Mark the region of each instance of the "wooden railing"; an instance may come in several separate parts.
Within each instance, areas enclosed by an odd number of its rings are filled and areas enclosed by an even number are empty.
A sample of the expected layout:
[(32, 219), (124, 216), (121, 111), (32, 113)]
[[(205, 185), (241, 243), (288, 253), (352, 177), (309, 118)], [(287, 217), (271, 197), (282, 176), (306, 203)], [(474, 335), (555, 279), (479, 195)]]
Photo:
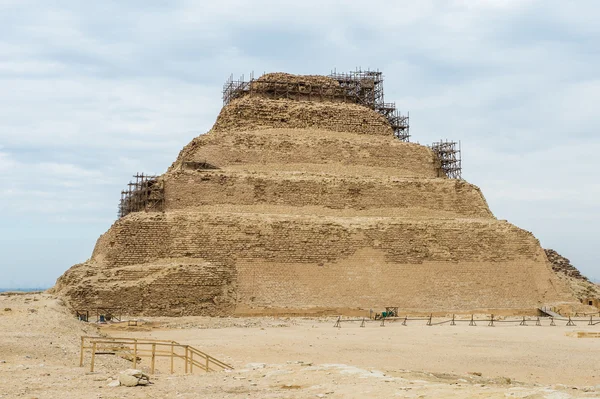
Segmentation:
[(215, 371), (223, 369), (233, 369), (233, 367), (189, 345), (183, 345), (174, 341), (131, 338), (101, 337), (82, 336), (80, 347), (80, 367), (84, 366), (84, 353), (89, 349), (91, 354), (90, 371), (94, 372), (95, 358), (99, 355), (120, 355), (126, 358), (131, 358), (134, 369), (143, 356), (150, 358), (150, 373), (154, 375), (157, 358), (167, 358), (170, 362), (170, 372), (175, 373), (175, 360), (182, 360), (185, 373), (193, 373), (195, 367), (207, 372)]

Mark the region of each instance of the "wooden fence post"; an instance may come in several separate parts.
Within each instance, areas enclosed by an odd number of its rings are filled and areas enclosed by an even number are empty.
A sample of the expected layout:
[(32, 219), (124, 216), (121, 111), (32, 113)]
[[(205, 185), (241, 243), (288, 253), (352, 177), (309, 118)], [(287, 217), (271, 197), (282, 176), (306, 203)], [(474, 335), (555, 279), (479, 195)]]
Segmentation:
[(155, 370), (155, 359), (156, 343), (152, 343), (151, 368), (151, 374), (154, 374)]
[(84, 353), (84, 336), (81, 337), (80, 352), (80, 367), (83, 367)]
[(170, 364), (170, 371), (172, 375), (174, 372), (174, 347), (173, 343), (171, 343), (171, 347)]
[(194, 355), (193, 351), (190, 351), (190, 374), (193, 374), (193, 353)]
[(185, 355), (184, 359), (185, 365), (185, 372), (187, 375), (188, 371), (188, 347), (186, 344), (185, 349)]
[(95, 341), (92, 345), (92, 349), (91, 362), (90, 372), (93, 372), (94, 370), (94, 365), (96, 349), (96, 345)]

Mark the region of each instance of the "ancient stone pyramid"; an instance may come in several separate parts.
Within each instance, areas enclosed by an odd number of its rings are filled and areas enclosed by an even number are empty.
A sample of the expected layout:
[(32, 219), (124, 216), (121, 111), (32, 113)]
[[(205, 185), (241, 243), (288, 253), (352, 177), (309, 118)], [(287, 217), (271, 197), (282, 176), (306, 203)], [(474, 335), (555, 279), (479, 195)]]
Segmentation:
[(206, 315), (375, 309), (397, 305), (401, 310), (460, 311), (501, 309), (530, 310), (542, 305), (576, 301), (554, 274), (539, 241), (531, 234), (493, 216), (478, 186), (445, 175), (438, 155), (427, 146), (406, 142), (404, 119), (379, 97), (379, 73), (349, 75), (348, 79), (270, 73), (249, 82), (227, 82), (224, 107), (211, 131), (193, 139), (163, 176), (142, 181), (125, 194), (121, 207), (122, 217), (99, 238), (90, 260), (69, 269), (58, 281), (53, 291), (64, 296), (74, 309), (117, 307), (130, 314), (161, 315)]

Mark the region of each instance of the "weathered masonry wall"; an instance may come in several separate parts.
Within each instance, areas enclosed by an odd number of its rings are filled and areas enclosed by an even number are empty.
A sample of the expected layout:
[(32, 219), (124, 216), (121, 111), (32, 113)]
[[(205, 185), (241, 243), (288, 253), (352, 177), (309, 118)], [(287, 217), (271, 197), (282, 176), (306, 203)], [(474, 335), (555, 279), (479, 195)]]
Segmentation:
[(334, 131), (373, 135), (393, 136), (393, 131), (387, 119), (371, 109), (355, 104), (323, 102), (302, 102), (280, 99), (269, 99), (257, 97), (246, 97), (232, 101), (228, 106), (223, 108), (213, 128), (216, 131), (239, 131), (272, 128), (314, 128)]
[[(110, 229), (98, 239), (92, 255), (93, 260), (111, 265), (134, 264), (169, 256), (169, 238), (170, 232), (169, 225), (165, 223), (164, 215), (160, 213), (144, 213), (136, 212), (116, 221)], [(142, 221), (141, 225), (136, 221)]]
[(220, 168), (237, 167), (251, 170), (257, 165), (277, 165), (273, 170), (291, 169), (300, 170), (309, 166), (324, 173), (334, 173), (343, 174), (348, 167), (360, 166), (366, 168), (373, 168), (376, 175), (384, 175), (433, 178), (438, 177), (439, 163), (429, 148), (416, 144), (402, 142), (392, 137), (364, 136), (347, 133), (337, 133), (321, 130), (272, 129), (255, 131), (222, 133), (213, 131), (196, 138), (182, 150), (171, 169), (177, 169), (182, 161), (207, 162)]
[(89, 273), (85, 275), (69, 274), (59, 278), (56, 288), (67, 291), (71, 306), (76, 309), (89, 309), (92, 303), (94, 307), (117, 308), (130, 315), (149, 315), (176, 316), (204, 314), (214, 316), (234, 313), (235, 307), (235, 289), (234, 285), (235, 268), (212, 264), (192, 259), (171, 260), (147, 264), (122, 267), (114, 267), (100, 271), (97, 264), (80, 265), (90, 267), (97, 273)]
[[(107, 247), (107, 253), (95, 255), (114, 267), (156, 262), (156, 258), (146, 252), (146, 259), (140, 259), (141, 248), (157, 246), (166, 248), (171, 259), (195, 259), (224, 268), (231, 267), (236, 272), (237, 304), (262, 308), (275, 307), (302, 308), (320, 306), (371, 307), (392, 303), (398, 306), (444, 310), (458, 309), (466, 307), (525, 308), (533, 306), (542, 299), (548, 301), (561, 299), (560, 289), (553, 286), (549, 265), (537, 241), (531, 234), (504, 222), (494, 221), (413, 221), (402, 219), (365, 218), (359, 222), (352, 218), (331, 218), (235, 215), (174, 212), (165, 214), (160, 222), (154, 218), (122, 218), (115, 230), (115, 244)], [(152, 226), (159, 223), (168, 234), (161, 237), (151, 235), (137, 236), (137, 241), (132, 241), (130, 232), (145, 231), (147, 222)]]
[[(538, 253), (538, 241), (529, 233), (504, 222), (488, 219), (413, 220), (402, 218), (351, 218), (240, 214), (231, 213), (221, 214), (197, 212), (169, 212), (164, 214), (141, 214), (120, 219), (111, 229), (114, 244), (103, 246), (105, 250), (95, 249), (93, 261), (101, 260), (110, 265), (128, 265), (152, 261), (167, 256), (173, 258), (201, 258), (211, 262), (228, 261), (242, 257), (266, 259), (282, 262), (287, 260), (313, 262), (333, 261), (353, 253), (357, 248), (372, 245), (385, 251), (388, 261), (403, 263), (419, 263), (426, 260), (443, 261), (494, 261), (515, 260), (518, 256), (533, 257)], [(152, 252), (144, 250), (149, 247), (158, 249)]]
[(535, 281), (535, 273), (548, 273), (543, 263), (524, 258), (508, 261), (482, 261), (462, 263), (425, 261), (419, 264), (409, 263), (397, 263), (386, 261), (385, 252), (379, 249), (365, 247), (346, 258), (330, 263), (279, 263), (241, 259), (238, 265), (238, 308), (269, 308), (275, 305), (281, 308), (302, 309), (321, 304), (334, 308), (345, 308), (382, 309), (386, 306), (400, 306), (403, 310), (428, 311), (464, 311), (480, 309), (534, 309), (544, 301), (552, 301), (558, 298), (553, 286), (546, 281)]
[(374, 208), (422, 208), (437, 212), (444, 211), (457, 216), (488, 218), (492, 216), (480, 191), (477, 187), (463, 181), (444, 179), (384, 179), (340, 177), (304, 174), (286, 174), (244, 173), (225, 171), (187, 171), (171, 174), (165, 177), (165, 210), (177, 210), (206, 205), (230, 204), (235, 205), (255, 205), (270, 204), (290, 207), (288, 213), (294, 213), (294, 207), (317, 205), (334, 209), (352, 208), (362, 210)]

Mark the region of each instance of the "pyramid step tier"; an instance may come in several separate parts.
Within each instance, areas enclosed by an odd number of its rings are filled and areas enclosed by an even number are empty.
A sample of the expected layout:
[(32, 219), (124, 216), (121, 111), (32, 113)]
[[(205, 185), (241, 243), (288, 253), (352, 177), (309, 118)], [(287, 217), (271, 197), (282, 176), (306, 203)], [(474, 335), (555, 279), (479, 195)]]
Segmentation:
[[(166, 176), (164, 185), (165, 195), (165, 211), (180, 210), (209, 205), (219, 206), (230, 205), (246, 207), (248, 212), (252, 211), (251, 205), (259, 206), (274, 205), (281, 207), (288, 213), (300, 213), (298, 207), (314, 206), (311, 212), (319, 214), (319, 208), (340, 209), (351, 209), (362, 211), (361, 215), (368, 215), (370, 209), (377, 210), (377, 215), (396, 216), (410, 215), (413, 210), (422, 216), (427, 214), (450, 217), (493, 217), (479, 188), (463, 181), (446, 179), (419, 179), (379, 178), (321, 175), (302, 173), (252, 173), (233, 171), (219, 170), (215, 171), (186, 171)], [(264, 211), (263, 207), (255, 211)]]
[(184, 168), (184, 163), (208, 163), (222, 169), (241, 169), (246, 170), (314, 172), (339, 175), (370, 176), (383, 176), (433, 178), (442, 176), (439, 169), (439, 161), (428, 147), (400, 141), (392, 136), (367, 136), (343, 132), (335, 132), (319, 129), (267, 129), (263, 130), (223, 132), (212, 131), (196, 138), (182, 150), (170, 171)]
[[(549, 303), (564, 299), (564, 293), (554, 285), (550, 266), (536, 239), (529, 233), (505, 222), (492, 219), (425, 220), (421, 219), (356, 217), (350, 218), (285, 215), (184, 212), (168, 212), (164, 214), (132, 214), (119, 220), (98, 242), (89, 270), (103, 271), (101, 283), (94, 284), (94, 272), (82, 279), (67, 274), (62, 277), (78, 304), (95, 303), (113, 306), (115, 301), (128, 304), (142, 314), (223, 314), (251, 309), (268, 309), (274, 307), (297, 309), (320, 307), (374, 308), (391, 305), (414, 309), (449, 310), (478, 308), (535, 309), (540, 298)], [(133, 284), (120, 282), (121, 277), (138, 273), (118, 271), (130, 267), (148, 270), (148, 276)], [(164, 304), (172, 304), (174, 310), (170, 313)], [(165, 261), (164, 272), (156, 266)], [(123, 292), (118, 296), (108, 295), (116, 291)]]

